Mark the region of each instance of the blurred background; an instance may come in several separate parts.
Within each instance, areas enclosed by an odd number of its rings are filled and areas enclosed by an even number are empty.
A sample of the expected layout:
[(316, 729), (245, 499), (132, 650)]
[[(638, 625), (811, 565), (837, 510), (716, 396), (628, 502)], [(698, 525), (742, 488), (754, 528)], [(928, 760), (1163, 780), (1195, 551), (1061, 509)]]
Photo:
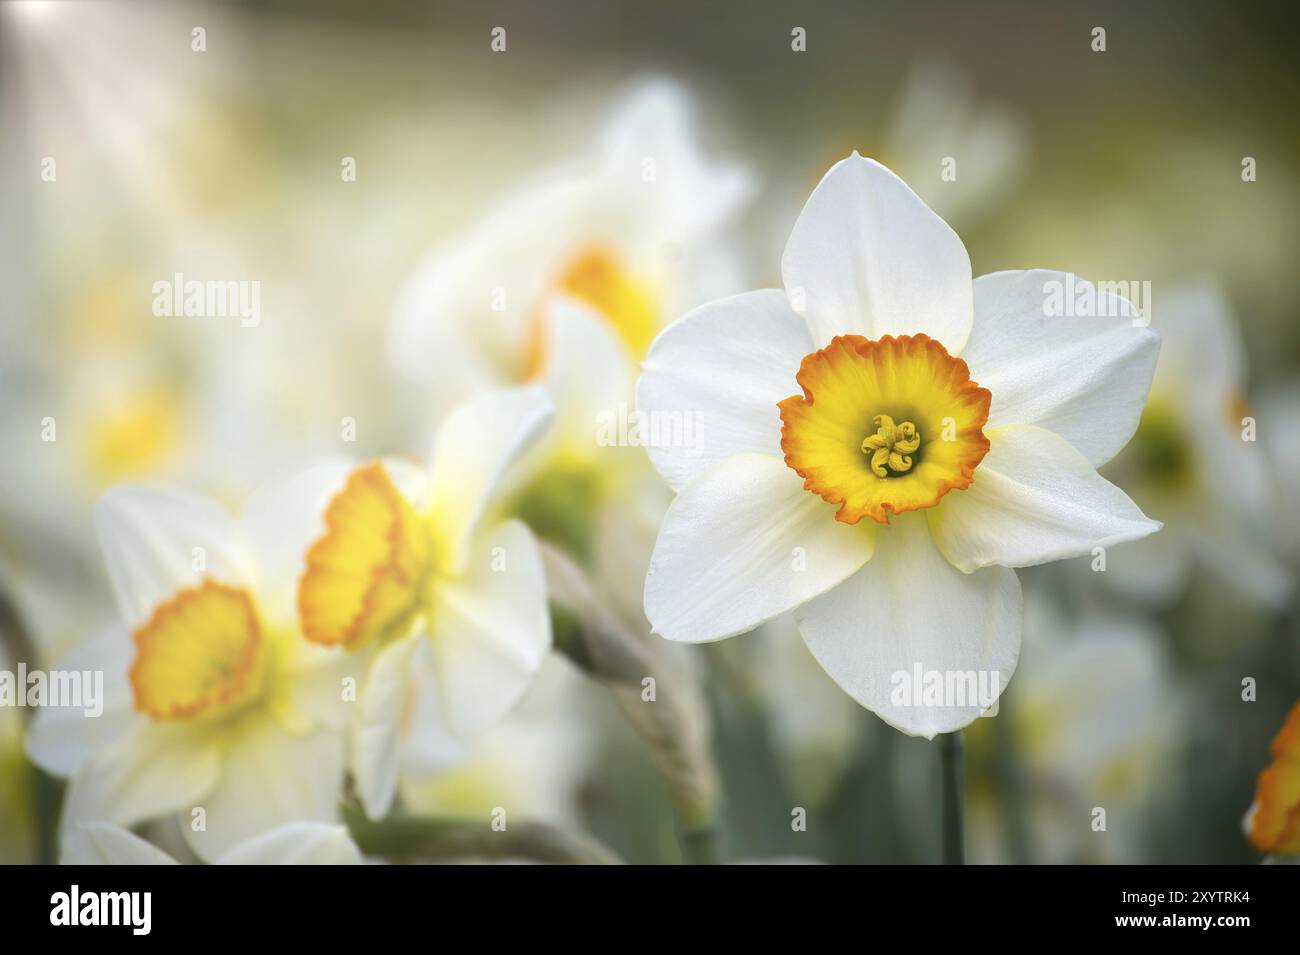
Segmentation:
[[(430, 256), (457, 244), (551, 169), (585, 171), (626, 101), (650, 83), (689, 104), (692, 153), (745, 177), (724, 220), (688, 237), (666, 232), (657, 255), (703, 277), (672, 299), (683, 309), (725, 292), (779, 284), (780, 250), (802, 202), (830, 164), (855, 149), (892, 167), (955, 228), (970, 252), (974, 274), (1032, 266), (1070, 270), (1096, 280), (1152, 282), (1153, 321), (1166, 340), (1151, 409), (1133, 443), (1106, 472), (1166, 527), (1160, 550), (1113, 553), (1103, 573), (1084, 558), (1022, 573), (1027, 606), (1024, 653), (998, 714), (967, 732), (967, 845), (973, 862), (1258, 862), (1241, 828), (1271, 741), (1300, 692), (1300, 619), (1293, 585), (1300, 552), (1300, 99), (1293, 12), (1287, 4), (700, 2), (262, 3), (36, 2), (0, 2), (4, 302), (0, 328), (0, 669), (20, 659), (48, 668), (115, 617), (89, 518), (96, 496), (119, 481), (177, 482), (235, 503), (268, 477), (340, 450), (356, 456), (425, 451), (439, 411), (393, 343)], [(937, 747), (896, 733), (842, 694), (818, 668), (786, 620), (750, 636), (688, 651), (679, 662), (698, 678), (720, 781), (723, 854), (733, 860), (928, 862), (939, 859)], [(530, 817), (594, 834), (629, 861), (676, 861), (673, 800), (649, 749), (604, 689), (558, 653), (534, 693), (460, 765), (436, 777), (403, 781), (403, 804), (412, 811), (484, 813), (507, 797)], [(0, 707), (0, 862), (52, 859), (61, 786), (23, 756), (25, 711)], [(260, 281), (259, 325), (154, 315), (152, 283), (179, 274)], [(1258, 439), (1213, 456), (1206, 449), (1250, 417)], [(356, 442), (340, 446), (340, 419), (356, 419)], [(616, 588), (640, 592), (635, 559)], [(1091, 829), (1093, 807), (1107, 808), (1107, 831)], [(792, 807), (807, 809), (807, 831), (791, 828)], [(940, 176), (946, 157), (956, 158), (956, 180)]]

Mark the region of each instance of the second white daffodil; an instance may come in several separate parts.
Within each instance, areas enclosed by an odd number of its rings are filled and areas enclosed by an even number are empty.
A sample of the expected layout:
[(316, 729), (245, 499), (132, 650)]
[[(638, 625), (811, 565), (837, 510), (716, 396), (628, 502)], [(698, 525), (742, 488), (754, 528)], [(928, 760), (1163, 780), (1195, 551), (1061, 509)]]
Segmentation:
[(784, 290), (754, 291), (700, 307), (665, 330), (651, 347), (638, 388), (638, 410), (647, 417), (697, 415), (701, 441), (649, 449), (656, 466), (678, 494), (662, 525), (646, 582), (645, 610), (656, 631), (673, 641), (706, 642), (740, 634), (792, 608), (806, 644), (834, 680), (860, 703), (902, 731), (928, 737), (966, 726), (994, 702), (956, 694), (900, 693), (899, 681), (936, 673), (943, 687), (992, 686), (994, 699), (1013, 673), (1019, 653), (1022, 608), (1015, 568), (1080, 555), (1157, 531), (1125, 494), (1095, 473), (1134, 433), (1152, 377), (1159, 341), (1123, 299), (1101, 293), (1093, 315), (1052, 318), (1044, 304), (1052, 282), (1067, 282), (1066, 274), (1041, 271), (999, 272), (972, 281), (967, 251), (952, 230), (886, 168), (856, 155), (835, 165), (812, 194), (795, 226), (783, 258)]
[(318, 531), (301, 564), (296, 600), (303, 636), (312, 643), (366, 653), (369, 658), (353, 740), (352, 769), (362, 804), (374, 819), (390, 807), (401, 775), (402, 730), (435, 750), (482, 730), (514, 706), (542, 664), (551, 638), (544, 577), (535, 540), (522, 522), (484, 520), (490, 499), (514, 457), (547, 425), (552, 408), (543, 388), (535, 387), (484, 392), (452, 411), (439, 430), (430, 469), (398, 460), (377, 461), (357, 467), (325, 467), (302, 475), (296, 494), (283, 505)]

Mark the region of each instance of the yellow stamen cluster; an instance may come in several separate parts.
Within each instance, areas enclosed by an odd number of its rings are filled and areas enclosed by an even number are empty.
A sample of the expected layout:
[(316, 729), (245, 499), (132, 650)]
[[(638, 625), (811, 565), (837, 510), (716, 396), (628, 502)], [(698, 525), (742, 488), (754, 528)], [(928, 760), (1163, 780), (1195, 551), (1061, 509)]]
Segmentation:
[(871, 470), (879, 478), (886, 478), (892, 473), (905, 473), (912, 467), (913, 461), (912, 455), (920, 448), (920, 436), (914, 423), (909, 421), (896, 424), (891, 416), (882, 414), (874, 417), (873, 421), (878, 431), (863, 440), (861, 447), (862, 453), (870, 455)]

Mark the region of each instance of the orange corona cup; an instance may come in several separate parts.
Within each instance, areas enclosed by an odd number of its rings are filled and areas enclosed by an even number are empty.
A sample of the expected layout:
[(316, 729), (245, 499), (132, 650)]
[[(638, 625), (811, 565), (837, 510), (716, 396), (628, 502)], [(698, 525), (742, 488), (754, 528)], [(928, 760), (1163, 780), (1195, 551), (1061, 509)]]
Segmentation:
[(1259, 852), (1289, 854), (1300, 853), (1300, 702), (1296, 702), (1271, 745), (1273, 761), (1258, 777), (1256, 796), (1248, 821), (1249, 838)]

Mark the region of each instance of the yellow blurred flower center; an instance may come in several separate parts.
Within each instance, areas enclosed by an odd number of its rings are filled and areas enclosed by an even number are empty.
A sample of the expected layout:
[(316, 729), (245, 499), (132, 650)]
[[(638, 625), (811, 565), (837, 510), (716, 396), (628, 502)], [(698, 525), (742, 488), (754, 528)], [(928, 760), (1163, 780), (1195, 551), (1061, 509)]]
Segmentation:
[(1195, 477), (1194, 436), (1188, 433), (1173, 402), (1153, 395), (1148, 401), (1141, 415), (1137, 431), (1126, 454), (1126, 460), (1134, 461), (1143, 479), (1157, 485), (1167, 493), (1174, 493), (1193, 484)]
[(87, 429), (86, 455), (90, 472), (106, 484), (154, 474), (175, 450), (182, 433), (182, 417), (172, 396), (162, 389), (146, 389), (96, 409)]
[(353, 471), (342, 490), (330, 502), (324, 515), (325, 533), (313, 543), (306, 556), (306, 568), (299, 583), (297, 600), (304, 637), (316, 643), (354, 648), (402, 633), (421, 608), (423, 587), (432, 568), (431, 547), (425, 525), (378, 461)]
[(950, 355), (942, 345), (927, 336), (886, 336), (876, 341), (851, 335), (837, 337), (826, 347), (805, 357), (796, 378), (804, 393), (778, 402), (783, 424), (781, 441), (786, 463), (804, 478), (804, 487), (840, 507), (835, 518), (852, 525), (864, 517), (886, 524), (891, 514), (932, 507), (950, 490), (966, 488), (990, 445), (982, 430), (988, 416), (991, 394), (970, 379), (967, 363)]
[(201, 585), (180, 591), (176, 596), (156, 608), (149, 621), (134, 632), (137, 653), (129, 672), (136, 709), (158, 720), (176, 720), (225, 715), (263, 695), (267, 660), (266, 643), (253, 601), (244, 590), (205, 580)]
[[(634, 276), (612, 249), (601, 244), (583, 248), (560, 268), (553, 286), (556, 293), (569, 296), (593, 308), (611, 327), (637, 360), (644, 357), (658, 330), (659, 303), (652, 290)], [(533, 377), (545, 366), (545, 346), (544, 307), (534, 315), (526, 356), (526, 377)]]

